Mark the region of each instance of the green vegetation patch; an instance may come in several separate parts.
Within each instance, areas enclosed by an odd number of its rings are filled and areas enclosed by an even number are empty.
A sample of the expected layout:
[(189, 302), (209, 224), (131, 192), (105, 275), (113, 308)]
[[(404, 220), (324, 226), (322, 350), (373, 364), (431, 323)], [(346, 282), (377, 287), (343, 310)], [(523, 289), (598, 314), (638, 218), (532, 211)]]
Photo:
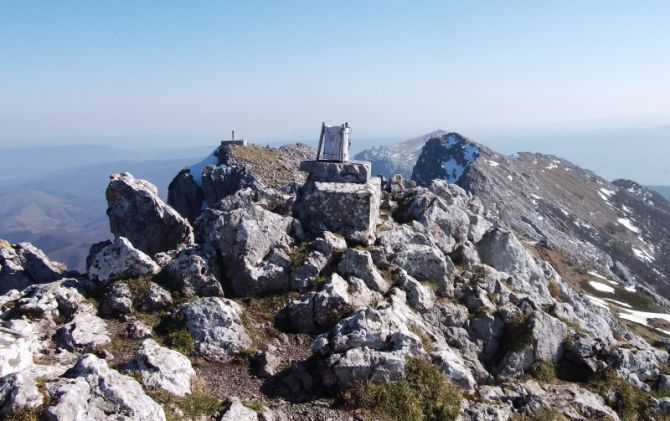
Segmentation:
[(550, 362), (540, 361), (535, 363), (530, 373), (532, 377), (540, 381), (547, 383), (551, 383), (556, 381), (557, 377), (557, 366)]
[(342, 393), (341, 397), (344, 405), (367, 409), (386, 419), (403, 421), (426, 420), (454, 420), (458, 415), (463, 397), (461, 389), (450, 383), (438, 367), (424, 359), (416, 358), (407, 360), (406, 374), (402, 379), (388, 383), (382, 383), (369, 381), (360, 383), (353, 388)]
[[(165, 414), (168, 421), (174, 421), (186, 419), (196, 419), (199, 417), (211, 417), (222, 408), (223, 402), (205, 390), (197, 384), (193, 384), (192, 393), (182, 397), (174, 395), (161, 389), (151, 388), (147, 390), (147, 394), (164, 408)], [(183, 414), (179, 414), (180, 410)]]
[(175, 350), (187, 356), (192, 354), (194, 347), (194, 341), (189, 331), (185, 326), (184, 316), (178, 313), (177, 315), (172, 316), (168, 315), (164, 316), (155, 328), (157, 334), (156, 341), (167, 347)]
[(621, 378), (612, 370), (608, 370), (599, 374), (591, 383), (592, 388), (600, 395), (604, 398), (606, 403), (615, 410), (622, 419), (627, 420), (640, 420), (653, 419), (650, 401), (651, 394), (641, 391), (626, 380)]

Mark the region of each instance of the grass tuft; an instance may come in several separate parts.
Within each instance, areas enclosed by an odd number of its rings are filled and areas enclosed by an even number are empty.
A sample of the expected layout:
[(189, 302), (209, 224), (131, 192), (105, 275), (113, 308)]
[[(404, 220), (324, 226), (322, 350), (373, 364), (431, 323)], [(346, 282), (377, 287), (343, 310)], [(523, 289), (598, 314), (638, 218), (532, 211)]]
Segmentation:
[(353, 389), (342, 392), (341, 397), (344, 404), (350, 406), (368, 409), (378, 415), (390, 420), (406, 421), (423, 420), (454, 420), (458, 415), (463, 395), (458, 387), (450, 383), (438, 367), (424, 359), (416, 358), (407, 361), (406, 374), (402, 379), (389, 383), (382, 383), (369, 381), (357, 384)]

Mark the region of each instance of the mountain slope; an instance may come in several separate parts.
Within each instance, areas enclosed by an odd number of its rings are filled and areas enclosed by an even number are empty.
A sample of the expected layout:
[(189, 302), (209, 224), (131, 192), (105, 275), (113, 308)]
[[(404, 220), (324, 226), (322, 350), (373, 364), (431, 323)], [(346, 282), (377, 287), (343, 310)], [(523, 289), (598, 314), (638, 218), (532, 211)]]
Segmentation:
[(445, 179), (461, 186), (481, 199), (490, 214), (508, 224), (523, 239), (557, 249), (594, 270), (627, 285), (642, 284), (670, 298), (670, 262), (664, 257), (670, 255), (669, 233), (665, 227), (670, 226), (670, 203), (660, 195), (632, 182), (622, 180), (611, 183), (591, 172), (555, 156), (532, 153), (522, 153), (504, 156), (455, 133), (451, 133), (431, 140), (426, 144), (413, 172), (412, 179), (421, 185), (428, 185), (435, 178)]
[(379, 175), (389, 178), (395, 174), (400, 174), (407, 178), (411, 175), (413, 167), (422, 150), (423, 146), (430, 138), (447, 133), (442, 130), (438, 130), (410, 139), (398, 144), (375, 147), (363, 151), (355, 155), (354, 160), (370, 161), (372, 166), (372, 174)]

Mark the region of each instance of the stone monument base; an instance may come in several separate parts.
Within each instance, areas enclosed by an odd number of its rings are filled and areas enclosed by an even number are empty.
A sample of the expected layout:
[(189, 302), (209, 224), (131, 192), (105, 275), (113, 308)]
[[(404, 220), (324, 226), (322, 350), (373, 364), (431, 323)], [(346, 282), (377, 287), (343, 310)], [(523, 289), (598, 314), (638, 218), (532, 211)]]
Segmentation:
[[(340, 234), (346, 239), (356, 243), (368, 245), (373, 244), (376, 238), (376, 226), (378, 219), (381, 194), (381, 179), (373, 178), (364, 183), (307, 181), (301, 191), (297, 206), (298, 217), (306, 230), (316, 235), (325, 231), (329, 231)], [(333, 164), (348, 165), (345, 163), (328, 163)], [(366, 167), (369, 175), (369, 162)]]
[(324, 161), (309, 160), (300, 162), (299, 170), (310, 173), (308, 180), (318, 182), (358, 183), (362, 184), (366, 183), (370, 180), (371, 168), (370, 162), (366, 161), (350, 161), (346, 162)]

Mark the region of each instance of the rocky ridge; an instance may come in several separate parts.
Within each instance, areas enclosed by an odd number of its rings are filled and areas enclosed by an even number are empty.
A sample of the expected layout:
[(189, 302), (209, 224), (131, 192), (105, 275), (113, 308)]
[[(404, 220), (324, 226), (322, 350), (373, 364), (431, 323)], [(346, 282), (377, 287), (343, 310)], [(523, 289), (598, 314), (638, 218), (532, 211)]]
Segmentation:
[[(385, 396), (391, 390), (406, 390), (383, 404), (397, 405), (416, 397), (407, 383), (421, 390), (426, 379), (436, 379), (440, 402), (412, 409), (417, 416), (468, 420), (558, 416), (574, 419), (649, 417), (665, 415), (670, 407), (670, 398), (659, 398), (667, 384), (668, 342), (649, 343), (623, 324), (607, 306), (600, 306), (563, 276), (550, 257), (529, 246), (514, 217), (503, 212), (502, 203), (520, 207), (508, 198), (493, 207), (472, 181), (468, 191), (458, 185), (478, 175), (493, 177), (483, 169), (503, 167), (501, 158), (480, 146), (447, 134), (447, 156), (432, 152), (437, 164), (419, 159), (413, 182), (394, 177), (381, 184), (380, 214), (370, 243), (361, 244), (332, 232), (315, 233), (304, 229), (298, 212), (305, 177), (286, 161), (264, 162), (265, 172), (255, 175), (247, 164), (203, 166), (200, 190), (173, 190), (171, 203), (190, 203), (178, 212), (158, 198), (154, 187), (127, 174), (113, 175), (108, 192), (109, 214), (116, 240), (92, 246), (88, 274), (53, 275), (58, 266), (36, 251), (39, 262), (18, 257), (26, 245), (0, 244), (0, 312), (0, 411), (9, 417), (29, 413), (55, 419), (122, 417), (128, 419), (331, 419), (372, 418), (385, 410), (363, 399), (365, 390)], [(283, 152), (255, 147), (224, 147), (252, 163)], [(52, 268), (44, 279), (35, 279), (33, 266)], [(211, 199), (195, 207), (190, 201), (199, 192)], [(407, 377), (419, 366), (426, 376)], [(545, 239), (543, 251), (558, 247)], [(347, 213), (345, 203), (332, 212)], [(147, 216), (138, 227), (137, 212)], [(623, 285), (624, 279), (602, 272)], [(185, 180), (184, 171), (175, 180)]]

